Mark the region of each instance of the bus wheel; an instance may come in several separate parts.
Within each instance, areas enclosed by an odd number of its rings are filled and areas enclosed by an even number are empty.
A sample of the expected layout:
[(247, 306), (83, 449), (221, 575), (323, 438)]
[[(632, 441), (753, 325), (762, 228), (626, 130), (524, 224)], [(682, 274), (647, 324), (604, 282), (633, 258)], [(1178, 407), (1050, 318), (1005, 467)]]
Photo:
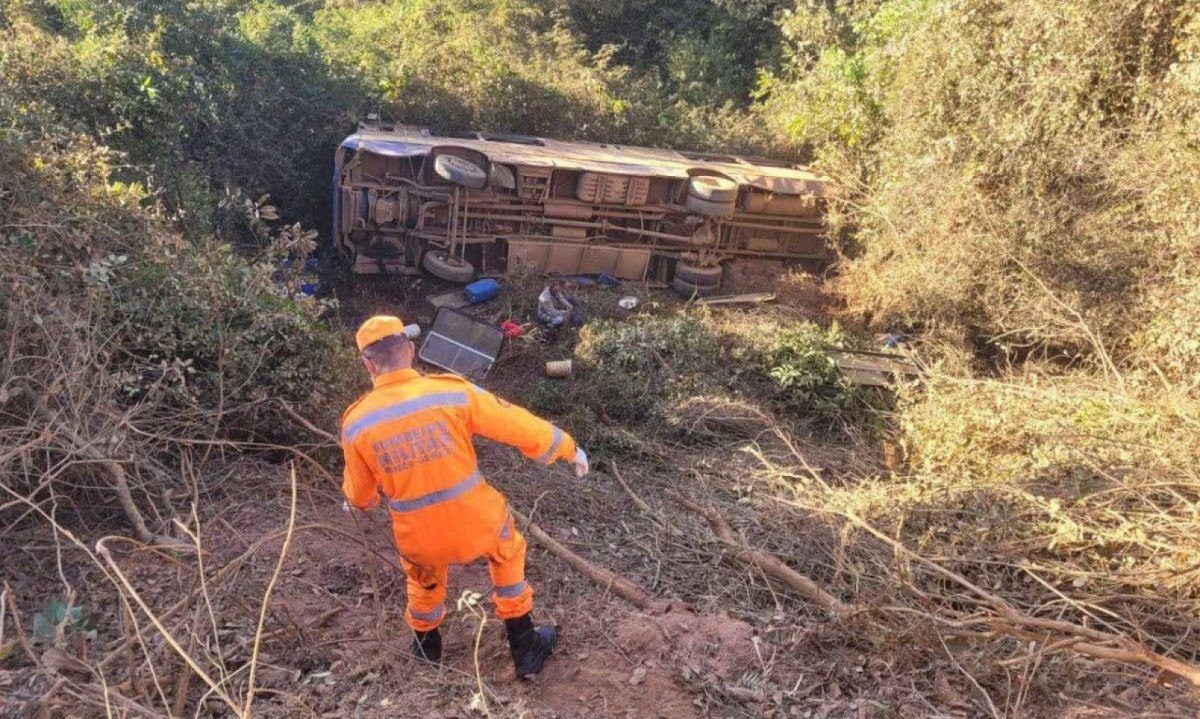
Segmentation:
[(448, 257), (445, 251), (437, 250), (432, 250), (425, 253), (422, 262), (423, 268), (432, 275), (440, 279), (457, 284), (464, 284), (470, 282), (474, 277), (475, 272), (473, 266), (464, 260)]
[(716, 294), (719, 286), (715, 284), (711, 285), (698, 285), (676, 276), (672, 283), (673, 290), (678, 294), (686, 298), (705, 297)]
[(719, 217), (732, 215), (735, 211), (735, 203), (731, 201), (721, 202), (711, 201), (699, 198), (689, 194), (686, 199), (686, 208), (690, 213), (703, 216)]
[(680, 261), (675, 267), (675, 276), (693, 285), (710, 286), (718, 285), (722, 277), (723, 271), (719, 265), (714, 267), (705, 267)]

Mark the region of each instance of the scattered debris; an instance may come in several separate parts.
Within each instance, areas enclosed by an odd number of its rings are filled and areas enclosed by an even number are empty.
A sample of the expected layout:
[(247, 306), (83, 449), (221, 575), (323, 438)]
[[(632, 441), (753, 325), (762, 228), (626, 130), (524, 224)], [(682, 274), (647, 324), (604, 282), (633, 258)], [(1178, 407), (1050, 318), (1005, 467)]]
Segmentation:
[(500, 324), (500, 328), (504, 333), (505, 337), (509, 339), (514, 339), (523, 335), (525, 331), (521, 325), (509, 319)]
[(547, 377), (556, 378), (562, 378), (569, 377), (572, 371), (572, 359), (556, 361), (547, 361), (545, 368), (545, 373)]
[(427, 297), (425, 301), (436, 310), (444, 308), (458, 309), (470, 305), (471, 301), (466, 297), (461, 289), (457, 289), (451, 291)]
[(618, 300), (618, 306), (626, 310), (633, 310), (639, 305), (640, 301), (638, 297), (634, 296), (624, 296)]
[(706, 305), (752, 304), (759, 304), (776, 301), (776, 297), (774, 293), (746, 293), (742, 294), (707, 297), (702, 297), (695, 300), (695, 304)]
[(629, 684), (633, 686), (637, 686), (641, 684), (645, 681), (647, 670), (646, 666), (638, 666), (633, 672), (629, 680)]
[(438, 311), (428, 336), (421, 346), (418, 356), (420, 360), (467, 378), (478, 381), (485, 378), (502, 350), (505, 338), (503, 330), (455, 309), (443, 307)]
[(837, 365), (842, 374), (852, 383), (869, 386), (888, 386), (894, 383), (896, 376), (910, 377), (921, 375), (921, 369), (914, 360), (904, 354), (864, 351), (829, 351), (829, 356)]

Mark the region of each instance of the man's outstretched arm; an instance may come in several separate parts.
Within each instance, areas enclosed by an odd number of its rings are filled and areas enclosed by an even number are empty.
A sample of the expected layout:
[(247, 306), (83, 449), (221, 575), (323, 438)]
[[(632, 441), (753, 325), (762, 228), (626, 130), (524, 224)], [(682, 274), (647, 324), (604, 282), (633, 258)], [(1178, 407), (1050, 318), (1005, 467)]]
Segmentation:
[(526, 457), (548, 466), (559, 460), (571, 461), (576, 464), (577, 474), (581, 461), (586, 474), (586, 458), (571, 436), (557, 427), (522, 408), (500, 399), (491, 393), (476, 387), (471, 387), (469, 408), (472, 433), (515, 447)]

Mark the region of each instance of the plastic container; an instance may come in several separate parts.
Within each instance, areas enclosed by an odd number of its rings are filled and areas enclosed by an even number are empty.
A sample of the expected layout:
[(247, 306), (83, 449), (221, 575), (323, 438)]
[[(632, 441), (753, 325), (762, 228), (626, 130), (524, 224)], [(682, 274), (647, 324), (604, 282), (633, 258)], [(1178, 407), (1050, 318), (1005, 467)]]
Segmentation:
[(569, 377), (572, 371), (572, 360), (568, 359), (559, 361), (550, 361), (546, 363), (545, 371), (546, 377), (557, 378), (562, 378)]
[(495, 279), (482, 279), (469, 284), (464, 287), (463, 291), (466, 297), (473, 303), (480, 303), (496, 297), (500, 291), (500, 285)]

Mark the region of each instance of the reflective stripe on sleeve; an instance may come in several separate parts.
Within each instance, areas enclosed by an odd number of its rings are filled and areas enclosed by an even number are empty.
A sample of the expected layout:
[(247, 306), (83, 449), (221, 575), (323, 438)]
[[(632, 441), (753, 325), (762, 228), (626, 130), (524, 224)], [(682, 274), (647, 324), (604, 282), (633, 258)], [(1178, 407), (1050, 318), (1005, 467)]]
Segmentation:
[(552, 426), (553, 432), (551, 445), (547, 452), (538, 458), (538, 461), (543, 464), (550, 464), (562, 443), (564, 435), (562, 431), (555, 426)]
[(388, 504), (393, 511), (400, 512), (409, 512), (425, 508), (454, 499), (468, 492), (482, 482), (482, 477), (477, 471), (448, 488), (405, 500), (389, 499)]
[(527, 584), (524, 579), (514, 584), (494, 587), (494, 592), (498, 597), (507, 598), (517, 598), (525, 591)]
[(366, 413), (343, 429), (342, 443), (351, 441), (361, 432), (377, 424), (406, 417), (417, 412), (440, 407), (466, 406), (469, 400), (465, 392), (449, 392), (424, 395)]

